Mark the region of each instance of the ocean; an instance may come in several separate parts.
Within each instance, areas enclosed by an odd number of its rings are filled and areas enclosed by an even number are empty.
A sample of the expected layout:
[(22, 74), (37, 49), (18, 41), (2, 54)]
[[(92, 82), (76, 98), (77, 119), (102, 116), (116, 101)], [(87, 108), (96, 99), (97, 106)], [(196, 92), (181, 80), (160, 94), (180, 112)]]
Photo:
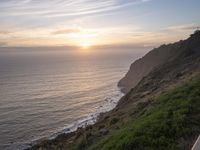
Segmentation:
[(115, 107), (118, 101), (123, 95), (117, 85), (118, 81), (123, 77), (128, 70), (131, 63), (138, 58), (144, 55), (144, 51), (128, 50), (98, 50), (85, 52), (78, 50), (57, 50), (56, 49), (46, 50), (26, 48), (20, 49), (21, 48), (6, 49), (6, 48), (0, 51), (0, 149), (5, 150), (23, 149), (38, 140), (44, 138), (52, 138), (61, 133), (73, 131), (79, 126), (95, 123), (94, 122), (98, 113), (107, 111)]

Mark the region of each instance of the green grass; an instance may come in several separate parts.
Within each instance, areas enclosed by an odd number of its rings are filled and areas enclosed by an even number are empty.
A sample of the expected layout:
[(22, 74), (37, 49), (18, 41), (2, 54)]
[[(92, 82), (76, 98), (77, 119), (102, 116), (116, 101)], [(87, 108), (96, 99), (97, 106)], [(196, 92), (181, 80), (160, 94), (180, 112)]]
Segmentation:
[(141, 150), (171, 150), (184, 149), (186, 141), (188, 140), (188, 138), (200, 133), (200, 80), (196, 80), (187, 83), (166, 93), (161, 95), (155, 99), (150, 109), (149, 109), (142, 115), (135, 120), (124, 126), (119, 130), (108, 137), (91, 146), (89, 149), (94, 150), (134, 150), (132, 149)]

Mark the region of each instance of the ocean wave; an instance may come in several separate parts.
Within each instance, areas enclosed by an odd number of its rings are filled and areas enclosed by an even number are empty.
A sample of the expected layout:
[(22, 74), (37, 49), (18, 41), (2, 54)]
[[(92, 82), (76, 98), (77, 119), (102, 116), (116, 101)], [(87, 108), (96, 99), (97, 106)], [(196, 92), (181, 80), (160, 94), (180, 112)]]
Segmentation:
[[(46, 138), (50, 140), (54, 139), (59, 135), (65, 133), (70, 133), (75, 131), (79, 128), (83, 127), (83, 128), (89, 125), (91, 125), (95, 124), (97, 120), (99, 115), (102, 113), (104, 113), (110, 111), (115, 108), (117, 104), (120, 99), (124, 94), (118, 89), (113, 95), (109, 96), (103, 101), (102, 105), (98, 106), (98, 107), (95, 113), (89, 114), (88, 113), (88, 117), (81, 119), (65, 127), (61, 130), (57, 132)], [(40, 142), (44, 137), (43, 138), (39, 138), (34, 140), (27, 144), (22, 146), (23, 148), (27, 148), (36, 144)]]

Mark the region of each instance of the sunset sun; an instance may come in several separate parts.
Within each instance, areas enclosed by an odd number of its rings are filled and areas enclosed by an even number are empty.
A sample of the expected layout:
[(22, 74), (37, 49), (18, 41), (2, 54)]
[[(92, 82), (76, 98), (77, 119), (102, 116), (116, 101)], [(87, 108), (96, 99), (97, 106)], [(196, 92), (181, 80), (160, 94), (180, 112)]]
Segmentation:
[(80, 46), (84, 49), (89, 49), (91, 46), (91, 44), (89, 43), (84, 43)]
[(83, 54), (87, 54), (91, 52), (91, 47), (92, 45), (91, 44), (86, 42), (87, 43), (82, 43), (80, 46), (80, 52)]

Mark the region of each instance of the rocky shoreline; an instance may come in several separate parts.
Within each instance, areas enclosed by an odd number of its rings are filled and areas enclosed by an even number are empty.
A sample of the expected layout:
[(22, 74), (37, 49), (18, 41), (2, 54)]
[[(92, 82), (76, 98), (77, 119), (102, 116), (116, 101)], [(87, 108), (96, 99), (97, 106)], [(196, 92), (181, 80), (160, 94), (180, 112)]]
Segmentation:
[(99, 109), (95, 114), (91, 115), (87, 118), (84, 119), (77, 122), (73, 125), (70, 127), (65, 128), (64, 130), (58, 133), (55, 133), (55, 134), (48, 138), (43, 138), (35, 141), (29, 144), (27, 144), (27, 148), (24, 150), (28, 150), (38, 146), (44, 143), (48, 143), (55, 140), (59, 139), (60, 140), (65, 139), (65, 140), (75, 135), (80, 134), (80, 132), (82, 132), (86, 129), (91, 127), (92, 126), (93, 126), (103, 118), (104, 114), (108, 113), (113, 110), (116, 106), (118, 102), (124, 94), (120, 89), (120, 86), (119, 89), (121, 93), (116, 95), (114, 99), (115, 100), (104, 100), (107, 102), (103, 105), (110, 105), (109, 107), (107, 106), (100, 106), (101, 110)]

